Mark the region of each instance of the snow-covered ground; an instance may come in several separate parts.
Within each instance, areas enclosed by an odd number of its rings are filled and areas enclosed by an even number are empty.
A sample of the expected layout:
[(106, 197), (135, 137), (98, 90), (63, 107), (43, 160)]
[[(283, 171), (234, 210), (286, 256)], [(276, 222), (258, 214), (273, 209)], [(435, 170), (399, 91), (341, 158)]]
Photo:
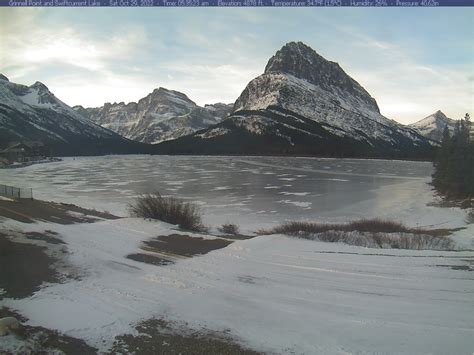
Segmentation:
[(192, 329), (229, 330), (231, 335), (247, 346), (265, 352), (316, 354), (381, 354), (390, 353), (413, 354), (471, 354), (474, 347), (474, 285), (472, 271), (455, 269), (450, 266), (464, 266), (474, 261), (474, 251), (454, 252), (390, 250), (371, 249), (297, 239), (276, 235), (235, 242), (229, 246), (203, 256), (178, 260), (174, 265), (154, 266), (126, 259), (127, 254), (137, 252), (141, 241), (160, 234), (169, 234), (176, 231), (168, 224), (126, 218), (119, 220), (77, 225), (36, 224), (21, 227), (25, 230), (52, 230), (63, 235), (71, 253), (69, 261), (79, 269), (83, 280), (51, 285), (42, 289), (29, 299), (5, 301), (6, 306), (16, 309), (30, 319), (29, 324), (60, 330), (68, 335), (84, 339), (90, 344), (105, 350), (117, 334), (133, 332), (133, 324), (155, 316), (174, 321), (187, 322)]
[(244, 231), (251, 231), (290, 219), (308, 219), (322, 221), (341, 221), (362, 217), (381, 217), (399, 220), (413, 226), (467, 227), (453, 235), (458, 246), (467, 250), (453, 252), (368, 249), (340, 244), (331, 244), (274, 235), (239, 241), (205, 255), (177, 260), (173, 265), (157, 266), (126, 259), (127, 254), (140, 252), (141, 242), (156, 236), (176, 233), (175, 227), (162, 223), (129, 218), (87, 224), (65, 225), (47, 223), (25, 224), (4, 220), (1, 227), (26, 231), (54, 231), (62, 236), (70, 253), (67, 261), (74, 266), (82, 277), (62, 284), (47, 285), (31, 297), (20, 300), (3, 300), (4, 304), (29, 318), (28, 324), (59, 330), (104, 350), (108, 349), (116, 335), (134, 332), (134, 325), (145, 319), (156, 317), (187, 324), (192, 329), (224, 330), (244, 345), (263, 352), (317, 354), (470, 354), (474, 349), (474, 251), (474, 224), (467, 225), (465, 210), (427, 206), (434, 198), (428, 184), (431, 168), (428, 163), (386, 161), (294, 158), (258, 158), (118, 156), (68, 159), (61, 162), (0, 171), (0, 183), (33, 187), (36, 198), (61, 201), (125, 214), (127, 203), (136, 195), (153, 189), (197, 201), (203, 205), (207, 223), (214, 227), (227, 221), (238, 223)]

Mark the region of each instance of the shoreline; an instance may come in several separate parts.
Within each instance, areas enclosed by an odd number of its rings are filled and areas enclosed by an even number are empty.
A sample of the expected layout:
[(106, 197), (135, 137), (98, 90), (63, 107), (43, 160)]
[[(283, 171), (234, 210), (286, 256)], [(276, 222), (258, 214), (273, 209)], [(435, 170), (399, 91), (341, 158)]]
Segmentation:
[(425, 159), (410, 159), (375, 157), (345, 157), (323, 156), (305, 155), (267, 154), (269, 155), (263, 154), (165, 154), (147, 153), (135, 153), (113, 154), (82, 155), (74, 155), (62, 156), (59, 158), (65, 158), (69, 159), (74, 158), (102, 157), (111, 156), (152, 156), (175, 157), (193, 157), (226, 158), (232, 158), (236, 157), (243, 158), (267, 158), (271, 157), (280, 158), (310, 159), (333, 160), (350, 160), (385, 161), (414, 162), (420, 162), (433, 163), (433, 160)]
[(39, 164), (43, 164), (63, 161), (63, 159), (55, 157), (53, 157), (46, 159), (42, 160), (25, 162), (16, 164), (16, 163), (11, 164), (2, 166), (0, 166), (0, 169), (16, 169), (30, 166)]

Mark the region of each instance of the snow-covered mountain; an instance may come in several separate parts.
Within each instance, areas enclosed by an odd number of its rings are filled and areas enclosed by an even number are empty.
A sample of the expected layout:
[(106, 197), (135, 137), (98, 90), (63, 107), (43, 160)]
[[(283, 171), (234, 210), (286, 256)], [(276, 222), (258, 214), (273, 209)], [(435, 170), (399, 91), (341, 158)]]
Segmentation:
[(32, 86), (27, 86), (10, 82), (6, 76), (0, 75), (0, 148), (5, 147), (14, 142), (42, 142), (55, 154), (59, 155), (70, 154), (97, 154), (134, 151), (139, 145), (130, 141), (107, 129), (101, 127), (85, 118), (60, 100), (41, 82), (35, 82)]
[(158, 151), (168, 153), (237, 154), (301, 154), (335, 156), (404, 157), (419, 158), (430, 156), (433, 148), (428, 140), (413, 129), (402, 125), (381, 115), (375, 99), (358, 83), (344, 72), (338, 64), (325, 59), (308, 46), (300, 42), (290, 42), (281, 48), (268, 62), (264, 73), (250, 82), (235, 103), (231, 116), (219, 124), (171, 142), (164, 142), (158, 146)]
[(219, 122), (231, 112), (233, 105), (218, 104), (201, 107), (191, 100), (184, 94), (180, 92), (166, 89), (160, 87), (136, 103), (132, 102), (126, 104), (122, 102), (113, 104), (109, 103), (97, 108), (84, 108), (80, 106), (73, 107), (77, 112), (98, 124), (132, 140), (147, 143), (155, 143), (173, 139), (196, 132)]
[(412, 128), (418, 131), (423, 136), (438, 142), (442, 141), (443, 132), (446, 126), (447, 126), (451, 134), (454, 130), (455, 123), (456, 121), (452, 119), (447, 117), (442, 111), (438, 110), (438, 111), (430, 115), (415, 123), (408, 125)]

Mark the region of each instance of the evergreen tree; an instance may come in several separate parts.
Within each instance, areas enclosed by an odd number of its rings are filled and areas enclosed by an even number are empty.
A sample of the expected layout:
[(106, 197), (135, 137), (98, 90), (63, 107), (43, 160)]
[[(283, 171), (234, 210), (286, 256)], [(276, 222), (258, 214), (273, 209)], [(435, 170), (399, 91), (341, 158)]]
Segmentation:
[(449, 158), (451, 147), (451, 138), (448, 126), (445, 125), (442, 139), (441, 144), (438, 150), (434, 165), (435, 169), (433, 176), (433, 183), (435, 187), (439, 190), (444, 190), (446, 186), (448, 179), (448, 166)]
[(471, 123), (469, 114), (466, 114), (464, 119), (456, 122), (452, 138), (446, 126), (443, 133), (443, 138), (434, 164), (435, 168), (433, 176), (433, 184), (439, 192), (449, 197), (462, 198), (474, 197), (474, 141), (471, 141), (470, 136)]

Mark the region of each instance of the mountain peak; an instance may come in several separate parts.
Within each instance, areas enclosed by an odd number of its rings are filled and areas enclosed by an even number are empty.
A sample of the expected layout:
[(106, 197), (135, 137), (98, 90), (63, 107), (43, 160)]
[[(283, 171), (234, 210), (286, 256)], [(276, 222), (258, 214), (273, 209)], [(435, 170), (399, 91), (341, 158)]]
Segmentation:
[(149, 97), (155, 100), (163, 100), (175, 102), (177, 104), (183, 104), (192, 106), (196, 106), (195, 102), (194, 102), (185, 94), (181, 92), (173, 90), (168, 89), (163, 87), (160, 87), (153, 90)]
[(155, 88), (152, 93), (153, 96), (160, 96), (179, 95), (184, 95), (184, 96), (186, 95), (177, 91), (172, 90), (162, 87), (157, 87), (159, 88)]
[(454, 128), (455, 121), (447, 117), (440, 109), (434, 113), (416, 122), (408, 125), (418, 131), (422, 135), (426, 137), (439, 142), (442, 140), (443, 132), (446, 126), (452, 132)]
[(432, 116), (446, 120), (448, 119), (446, 115), (440, 110), (439, 110), (435, 112)]
[(36, 81), (32, 86), (31, 84), (30, 88), (34, 88), (39, 90), (40, 91), (49, 91), (48, 87), (42, 83), (38, 81)]
[(286, 43), (280, 50), (280, 51), (287, 52), (292, 52), (297, 53), (301, 55), (305, 55), (307, 54), (311, 55), (318, 54), (311, 47), (300, 41), (293, 41)]
[(0, 80), (6, 81), (9, 82), (9, 79), (4, 75), (0, 73)]
[(430, 115), (419, 121), (420, 122), (426, 121), (427, 122), (438, 121), (444, 123), (442, 124), (451, 123), (453, 120), (449, 118), (440, 110), (439, 110), (434, 113)]
[(157, 88), (156, 88), (152, 91), (155, 93), (167, 93), (171, 91), (172, 90), (167, 89), (163, 87), (159, 87)]
[(154, 94), (158, 94), (177, 95), (182, 95), (186, 96), (185, 94), (178, 91), (169, 89), (162, 87), (157, 87), (159, 88), (155, 88), (152, 93)]
[(310, 47), (302, 42), (290, 42), (286, 44), (271, 57), (266, 66), (264, 74), (289, 74), (297, 78), (305, 80), (310, 83), (332, 93), (341, 92), (349, 94), (358, 100), (370, 106), (372, 110), (380, 113), (379, 109), (375, 100), (370, 95), (358, 82), (353, 79), (340, 67), (338, 63), (327, 60)]
[(265, 68), (265, 73), (278, 72), (288, 73), (300, 78), (309, 79), (315, 79), (308, 70), (315, 69), (324, 62), (328, 62), (315, 51), (313, 49), (302, 42), (290, 42), (286, 44), (271, 57)]

